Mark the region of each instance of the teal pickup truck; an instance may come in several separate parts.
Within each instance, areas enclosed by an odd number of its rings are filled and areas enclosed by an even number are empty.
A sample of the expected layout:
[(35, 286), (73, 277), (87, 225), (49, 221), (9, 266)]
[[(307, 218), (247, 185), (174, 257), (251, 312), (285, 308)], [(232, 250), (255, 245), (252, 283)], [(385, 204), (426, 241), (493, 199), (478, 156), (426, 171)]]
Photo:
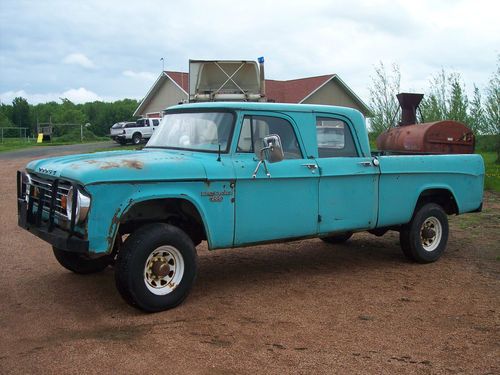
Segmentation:
[(234, 248), (269, 242), (318, 237), (329, 243), (345, 242), (354, 232), (367, 231), (380, 236), (389, 230), (398, 231), (404, 256), (419, 263), (434, 262), (444, 253), (448, 237), (448, 215), (480, 211), (482, 207), (484, 170), (483, 159), (478, 155), (371, 155), (364, 117), (356, 110), (341, 107), (268, 103), (211, 103), (172, 106), (143, 150), (117, 151), (58, 157), (29, 162), (25, 171), (18, 171), (18, 209), (19, 225), (51, 244), (56, 258), (62, 266), (76, 273), (97, 273), (113, 263), (117, 289), (129, 304), (149, 312), (164, 310), (179, 305), (187, 295), (197, 275), (196, 246), (206, 239), (209, 249)]

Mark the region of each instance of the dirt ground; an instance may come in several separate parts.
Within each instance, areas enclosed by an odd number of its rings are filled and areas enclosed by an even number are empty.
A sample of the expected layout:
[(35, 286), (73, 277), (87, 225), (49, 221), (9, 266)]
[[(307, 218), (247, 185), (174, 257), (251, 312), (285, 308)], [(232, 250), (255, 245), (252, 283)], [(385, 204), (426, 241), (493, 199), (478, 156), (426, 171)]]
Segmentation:
[(327, 245), (318, 239), (240, 249), (209, 252), (203, 244), (199, 247), (199, 277), (188, 299), (176, 309), (156, 314), (144, 314), (126, 305), (115, 289), (112, 268), (95, 275), (81, 276), (70, 273), (58, 265), (48, 244), (16, 226), (15, 170), (25, 165), (27, 159), (0, 160), (0, 265), (0, 374), (88, 373), (167, 374), (280, 374), (284, 373), (313, 374), (499, 374), (500, 368), (500, 195), (487, 194), (483, 213), (452, 217), (448, 250), (439, 262), (427, 265), (412, 264), (405, 260), (399, 248), (397, 232), (380, 238), (367, 234), (357, 234), (345, 245)]

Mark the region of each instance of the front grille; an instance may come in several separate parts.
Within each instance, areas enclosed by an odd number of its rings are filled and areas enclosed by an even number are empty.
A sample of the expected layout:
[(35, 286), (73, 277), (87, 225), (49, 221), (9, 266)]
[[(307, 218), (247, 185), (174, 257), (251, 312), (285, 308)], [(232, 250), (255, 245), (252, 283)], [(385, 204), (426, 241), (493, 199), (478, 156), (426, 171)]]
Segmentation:
[[(31, 180), (30, 178), (31, 183), (26, 183), (26, 192), (28, 196), (28, 202), (32, 202), (37, 205), (42, 204), (42, 208), (44, 212), (49, 213), (51, 207), (53, 187), (54, 181), (52, 181), (40, 178), (30, 174)], [(58, 180), (57, 185), (56, 196), (53, 209), (54, 209), (54, 214), (60, 218), (68, 220), (66, 209), (62, 205), (62, 200), (67, 198), (68, 192), (71, 186), (69, 182)]]

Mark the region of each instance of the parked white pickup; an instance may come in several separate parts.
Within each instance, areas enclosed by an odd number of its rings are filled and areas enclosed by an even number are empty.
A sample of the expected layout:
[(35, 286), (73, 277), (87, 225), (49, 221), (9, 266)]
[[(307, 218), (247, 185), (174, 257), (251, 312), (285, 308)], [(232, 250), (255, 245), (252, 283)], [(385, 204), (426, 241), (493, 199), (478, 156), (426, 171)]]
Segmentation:
[[(136, 122), (118, 123), (114, 125), (110, 130), (111, 138), (117, 142), (121, 144), (125, 144), (130, 141), (134, 144), (139, 144), (143, 140), (147, 140), (152, 136), (153, 132), (160, 122), (160, 118), (139, 118)], [(116, 126), (122, 124), (120, 127)]]

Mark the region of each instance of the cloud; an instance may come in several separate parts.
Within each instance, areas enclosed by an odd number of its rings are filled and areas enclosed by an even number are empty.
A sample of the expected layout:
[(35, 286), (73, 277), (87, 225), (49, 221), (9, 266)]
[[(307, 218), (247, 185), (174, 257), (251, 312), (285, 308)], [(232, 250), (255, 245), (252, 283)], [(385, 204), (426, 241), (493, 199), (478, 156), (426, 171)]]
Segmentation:
[(124, 70), (122, 74), (127, 77), (140, 80), (153, 82), (153, 81), (158, 77), (153, 74), (154, 73), (142, 71), (144, 72), (135, 72), (131, 70)]
[(17, 97), (24, 97), (31, 104), (36, 104), (49, 102), (53, 101), (60, 102), (62, 98), (67, 99), (76, 104), (104, 100), (99, 95), (82, 87), (75, 89), (70, 89), (60, 93), (29, 93), (23, 90), (11, 91), (0, 93), (0, 103), (9, 104)]
[[(443, 68), (461, 72), (469, 90), (475, 82), (482, 90), (495, 69), (500, 43), (498, 20), (500, 2), (491, 2), (487, 6), (475, 0), (420, 0), (419, 5), (401, 0), (311, 0), (307, 2), (293, 0), (238, 2), (238, 17), (228, 17), (232, 4), (229, 0), (212, 0), (209, 6), (195, 0), (167, 3), (161, 0), (149, 0), (146, 8), (142, 2), (132, 2), (124, 8), (118, 0), (89, 0), (82, 2), (69, 2), (61, 0), (47, 0), (43, 2), (6, 1), (0, 13), (0, 68), (0, 92), (23, 90), (40, 93), (61, 93), (69, 88), (85, 87), (105, 98), (139, 98), (145, 95), (162, 69), (161, 57), (165, 57), (165, 70), (188, 71), (188, 59), (253, 59), (262, 55), (266, 57), (266, 76), (271, 79), (290, 79), (336, 72), (363, 100), (368, 101), (368, 88), (374, 65), (381, 60), (387, 65), (395, 61), (401, 68), (403, 89), (426, 90), (428, 78)], [(203, 30), (199, 26), (199, 19), (211, 21), (203, 23)], [(24, 22), (10, 22), (21, 17)], [(76, 75), (74, 67), (82, 67)]]
[(73, 53), (68, 55), (63, 59), (63, 63), (68, 64), (79, 65), (84, 68), (93, 69), (97, 67), (95, 65), (88, 57), (81, 53)]
[(65, 98), (75, 103), (83, 103), (88, 102), (99, 101), (103, 100), (99, 95), (93, 92), (82, 87), (76, 89), (71, 89), (63, 92), (61, 98)]

